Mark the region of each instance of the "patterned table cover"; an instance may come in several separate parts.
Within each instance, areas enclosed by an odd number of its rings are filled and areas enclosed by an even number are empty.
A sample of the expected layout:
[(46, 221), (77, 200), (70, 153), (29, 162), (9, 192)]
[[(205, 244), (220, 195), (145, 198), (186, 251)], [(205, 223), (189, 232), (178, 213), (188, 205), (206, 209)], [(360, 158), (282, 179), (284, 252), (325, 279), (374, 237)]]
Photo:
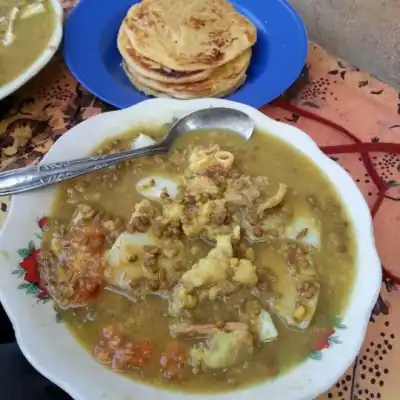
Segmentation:
[[(400, 283), (400, 251), (398, 246), (400, 233), (400, 93), (346, 62), (332, 56), (319, 46), (310, 43), (307, 64), (298, 80), (281, 98), (262, 109), (268, 116), (296, 126), (309, 133), (317, 143), (350, 173), (367, 199), (374, 216), (376, 240), (383, 266), (386, 272), (379, 299), (372, 314), (363, 348), (355, 362), (331, 390), (317, 399), (365, 400), (370, 399), (396, 400), (400, 398), (396, 378), (400, 365), (395, 366), (396, 355), (400, 355), (400, 287), (396, 282)], [(113, 108), (93, 96), (74, 79), (66, 67), (59, 53), (42, 72), (18, 92), (0, 102), (0, 170), (37, 163), (60, 136), (73, 126), (88, 118)], [(0, 227), (3, 223), (7, 212), (8, 198), (1, 198)], [(70, 11), (74, 1), (61, 1), (66, 11)]]

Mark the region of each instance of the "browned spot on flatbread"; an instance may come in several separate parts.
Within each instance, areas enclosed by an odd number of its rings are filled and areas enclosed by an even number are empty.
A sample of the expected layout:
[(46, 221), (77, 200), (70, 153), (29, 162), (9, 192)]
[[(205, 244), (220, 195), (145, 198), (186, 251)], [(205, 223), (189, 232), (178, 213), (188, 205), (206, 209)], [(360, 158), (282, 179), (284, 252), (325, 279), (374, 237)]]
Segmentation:
[(185, 24), (189, 27), (194, 28), (192, 29), (198, 30), (206, 25), (206, 21), (192, 16), (187, 20)]
[[(187, 84), (165, 83), (162, 84), (163, 90), (174, 89), (178, 90), (179, 86), (187, 93), (202, 95), (203, 93), (208, 92), (213, 90), (214, 83), (209, 80), (199, 82), (195, 82)], [(229, 81), (230, 80), (237, 80), (238, 76), (243, 74), (243, 69), (239, 71), (233, 71), (228, 74), (224, 75), (223, 80)]]
[(208, 36), (210, 40), (209, 44), (210, 43), (219, 48), (224, 47), (222, 46), (228, 45), (232, 43), (239, 38), (235, 37), (225, 38), (223, 40), (224, 35), (224, 31), (213, 31), (208, 33)]
[(248, 30), (246, 30), (245, 33), (245, 35), (248, 41), (251, 42), (255, 42), (256, 38), (256, 37), (253, 33)]
[[(160, 68), (155, 68), (151, 65), (152, 61), (146, 57), (142, 56), (138, 56), (138, 54), (131, 48), (126, 48), (125, 50), (134, 61), (142, 66), (143, 68), (148, 69), (166, 77), (173, 78), (182, 78), (192, 76), (198, 73), (202, 72), (202, 70), (188, 71), (179, 71), (167, 68), (160, 65)], [(148, 60), (148, 63), (145, 61)]]
[(146, 19), (148, 19), (149, 14), (147, 10), (142, 10), (138, 12), (135, 18), (135, 20), (139, 20), (140, 21)]
[(220, 38), (215, 38), (217, 39), (213, 39), (212, 42), (216, 47), (222, 48), (226, 42), (224, 39)]
[(199, 70), (197, 71), (185, 72), (173, 70), (169, 70), (162, 68), (157, 69), (153, 68), (152, 70), (166, 77), (175, 78), (180, 78), (187, 77), (193, 75), (194, 75), (199, 72), (202, 72)]
[(213, 11), (211, 12), (218, 16), (218, 18), (221, 18), (219, 19), (223, 18), (223, 14), (220, 12), (221, 11), (214, 8), (213, 7), (211, 11)]
[(212, 65), (223, 59), (224, 55), (223, 51), (222, 53), (218, 48), (214, 48), (208, 53), (198, 53), (195, 59), (198, 62), (206, 64), (210, 64)]

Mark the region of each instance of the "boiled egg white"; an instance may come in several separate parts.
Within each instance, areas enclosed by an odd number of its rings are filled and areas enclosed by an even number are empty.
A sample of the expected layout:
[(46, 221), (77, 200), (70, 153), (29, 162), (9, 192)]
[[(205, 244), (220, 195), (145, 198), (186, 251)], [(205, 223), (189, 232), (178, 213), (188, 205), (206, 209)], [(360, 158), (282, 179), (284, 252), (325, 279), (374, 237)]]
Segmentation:
[(156, 144), (157, 142), (153, 139), (146, 135), (142, 134), (140, 134), (136, 140), (132, 143), (131, 148), (133, 150), (135, 150), (150, 146)]
[(136, 185), (136, 190), (143, 196), (150, 200), (161, 201), (161, 195), (165, 189), (170, 198), (175, 198), (177, 193), (178, 185), (178, 179), (174, 180), (166, 178), (159, 176), (148, 176), (138, 181)]

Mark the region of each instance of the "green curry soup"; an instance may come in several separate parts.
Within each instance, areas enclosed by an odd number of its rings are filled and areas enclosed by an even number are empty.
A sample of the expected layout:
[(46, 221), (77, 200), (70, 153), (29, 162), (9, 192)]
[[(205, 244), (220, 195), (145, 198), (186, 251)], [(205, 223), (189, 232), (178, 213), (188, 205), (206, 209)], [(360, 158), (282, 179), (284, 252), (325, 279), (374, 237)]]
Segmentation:
[[(307, 157), (276, 138), (256, 131), (249, 142), (229, 132), (205, 131), (188, 134), (180, 139), (168, 156), (145, 157), (60, 184), (49, 220), (50, 229), (45, 235), (41, 260), (41, 270), (60, 315), (70, 330), (98, 361), (116, 371), (151, 384), (188, 391), (203, 392), (225, 391), (277, 377), (305, 359), (322, 333), (332, 328), (333, 319), (344, 311), (351, 291), (355, 269), (355, 252), (352, 228), (340, 200), (325, 176)], [(97, 154), (129, 149), (140, 133), (158, 139), (165, 129), (141, 128), (100, 145)]]
[(32, 0), (3, 0), (0, 5), (0, 86), (10, 82), (26, 70), (40, 55), (46, 47), (51, 37), (54, 27), (54, 13), (50, 1), (46, 0), (42, 1)]

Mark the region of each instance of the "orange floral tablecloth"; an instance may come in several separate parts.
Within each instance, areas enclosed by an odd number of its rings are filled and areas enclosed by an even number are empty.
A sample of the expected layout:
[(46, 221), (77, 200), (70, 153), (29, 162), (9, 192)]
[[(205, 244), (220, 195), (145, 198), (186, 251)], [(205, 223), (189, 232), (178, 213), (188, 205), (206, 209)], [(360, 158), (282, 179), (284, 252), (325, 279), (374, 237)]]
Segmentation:
[[(400, 359), (400, 287), (395, 282), (396, 275), (400, 277), (400, 102), (400, 93), (342, 60), (332, 57), (315, 44), (310, 43), (307, 65), (298, 81), (277, 101), (263, 108), (264, 112), (271, 117), (297, 126), (310, 134), (325, 151), (351, 174), (364, 194), (374, 214), (376, 239), (383, 265), (388, 274), (384, 279), (380, 296), (372, 315), (364, 345), (360, 354), (351, 367), (330, 391), (317, 399), (364, 400), (368, 399), (399, 400), (397, 375), (400, 371), (400, 364), (395, 368), (396, 360)], [(0, 170), (36, 163), (42, 156), (63, 133), (81, 121), (113, 108), (94, 97), (71, 76), (62, 59), (61, 55), (57, 55), (41, 74), (15, 94), (0, 102)], [(8, 199), (1, 197), (0, 227), (6, 215)], [(69, 7), (74, 1), (64, 1), (65, 7)]]

